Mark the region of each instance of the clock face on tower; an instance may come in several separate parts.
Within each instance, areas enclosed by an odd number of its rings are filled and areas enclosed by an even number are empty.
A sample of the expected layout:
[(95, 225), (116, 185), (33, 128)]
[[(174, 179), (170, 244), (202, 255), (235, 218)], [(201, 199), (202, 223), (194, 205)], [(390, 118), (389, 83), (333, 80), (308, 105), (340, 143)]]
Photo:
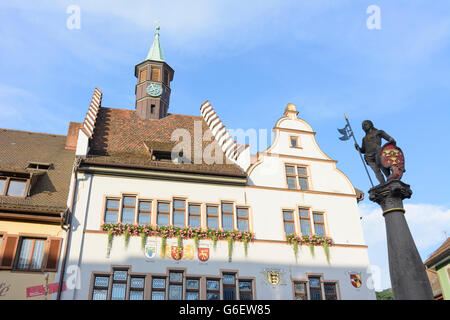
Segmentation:
[(151, 96), (153, 97), (157, 97), (161, 95), (163, 90), (162, 87), (163, 86), (159, 83), (150, 83), (146, 88), (147, 93)]

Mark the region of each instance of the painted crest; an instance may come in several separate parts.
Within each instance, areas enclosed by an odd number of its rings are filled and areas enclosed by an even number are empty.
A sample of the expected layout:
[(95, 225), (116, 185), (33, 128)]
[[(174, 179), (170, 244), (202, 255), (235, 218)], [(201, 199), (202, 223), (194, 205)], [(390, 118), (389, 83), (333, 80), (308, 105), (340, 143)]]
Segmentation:
[(171, 255), (174, 260), (180, 260), (183, 256), (183, 248), (181, 247), (179, 251), (177, 246), (171, 246)]
[(209, 248), (198, 248), (198, 256), (199, 260), (204, 262), (208, 260), (209, 258)]
[(267, 272), (267, 276), (268, 282), (272, 285), (278, 285), (278, 284), (280, 281), (280, 272), (279, 272), (275, 270), (272, 270)]
[(151, 259), (155, 257), (157, 248), (155, 243), (150, 243), (152, 244), (146, 244), (144, 248), (144, 254), (146, 258)]
[(404, 156), (402, 150), (393, 144), (388, 142), (381, 150), (380, 159), (383, 166), (391, 170), (392, 172), (388, 179), (388, 180), (395, 179), (400, 179), (405, 171), (405, 161)]
[(351, 283), (355, 288), (360, 288), (362, 284), (361, 275), (360, 273), (350, 273), (350, 277)]

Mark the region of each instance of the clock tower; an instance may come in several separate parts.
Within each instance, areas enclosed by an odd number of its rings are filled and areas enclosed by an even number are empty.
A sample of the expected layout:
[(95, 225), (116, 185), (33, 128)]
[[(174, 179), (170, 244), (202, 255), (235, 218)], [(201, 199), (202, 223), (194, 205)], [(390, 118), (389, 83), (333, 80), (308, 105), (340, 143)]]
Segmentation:
[(142, 119), (159, 119), (163, 118), (167, 115), (168, 111), (171, 90), (170, 83), (173, 79), (174, 71), (165, 61), (159, 39), (159, 27), (157, 25), (154, 40), (146, 59), (135, 67), (135, 75), (138, 79), (135, 91), (136, 95), (136, 100), (135, 107), (138, 114)]

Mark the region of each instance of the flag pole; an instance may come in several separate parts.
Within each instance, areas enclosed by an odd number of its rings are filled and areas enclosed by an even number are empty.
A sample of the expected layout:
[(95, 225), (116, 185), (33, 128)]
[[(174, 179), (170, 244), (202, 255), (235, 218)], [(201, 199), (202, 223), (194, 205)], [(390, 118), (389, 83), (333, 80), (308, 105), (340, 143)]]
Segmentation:
[(362, 161), (367, 174), (369, 178), (370, 182), (373, 188), (374, 186), (374, 185), (370, 176), (369, 172), (367, 168), (367, 166), (364, 160), (360, 150), (355, 137), (349, 121), (345, 113), (344, 114), (345, 118), (348, 126), (350, 130), (351, 135), (353, 138), (356, 145), (358, 145), (358, 152), (359, 152), (360, 157)]

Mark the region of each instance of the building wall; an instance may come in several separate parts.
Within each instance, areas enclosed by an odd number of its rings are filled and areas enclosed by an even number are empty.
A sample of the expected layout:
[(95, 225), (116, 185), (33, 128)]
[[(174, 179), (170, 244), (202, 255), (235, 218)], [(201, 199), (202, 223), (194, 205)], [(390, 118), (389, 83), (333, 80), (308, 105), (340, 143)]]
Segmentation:
[(450, 265), (448, 262), (446, 265), (441, 267), (437, 269), (437, 273), (438, 273), (442, 289), (443, 298), (446, 300), (450, 300)]
[[(27, 297), (26, 290), (29, 287), (39, 286), (45, 284), (44, 272), (39, 272), (8, 270), (0, 270), (0, 300), (10, 300), (14, 299), (22, 300), (26, 299), (37, 300), (41, 300), (46, 298), (44, 295), (41, 295), (33, 297)], [(7, 234), (22, 235), (30, 235), (44, 237), (55, 237), (64, 238), (64, 232), (59, 225), (54, 225), (35, 223), (4, 221), (0, 221), (0, 231), (3, 235)], [(51, 284), (57, 281), (55, 277), (56, 272), (48, 272), (48, 284)], [(49, 295), (47, 298), (51, 299)]]

